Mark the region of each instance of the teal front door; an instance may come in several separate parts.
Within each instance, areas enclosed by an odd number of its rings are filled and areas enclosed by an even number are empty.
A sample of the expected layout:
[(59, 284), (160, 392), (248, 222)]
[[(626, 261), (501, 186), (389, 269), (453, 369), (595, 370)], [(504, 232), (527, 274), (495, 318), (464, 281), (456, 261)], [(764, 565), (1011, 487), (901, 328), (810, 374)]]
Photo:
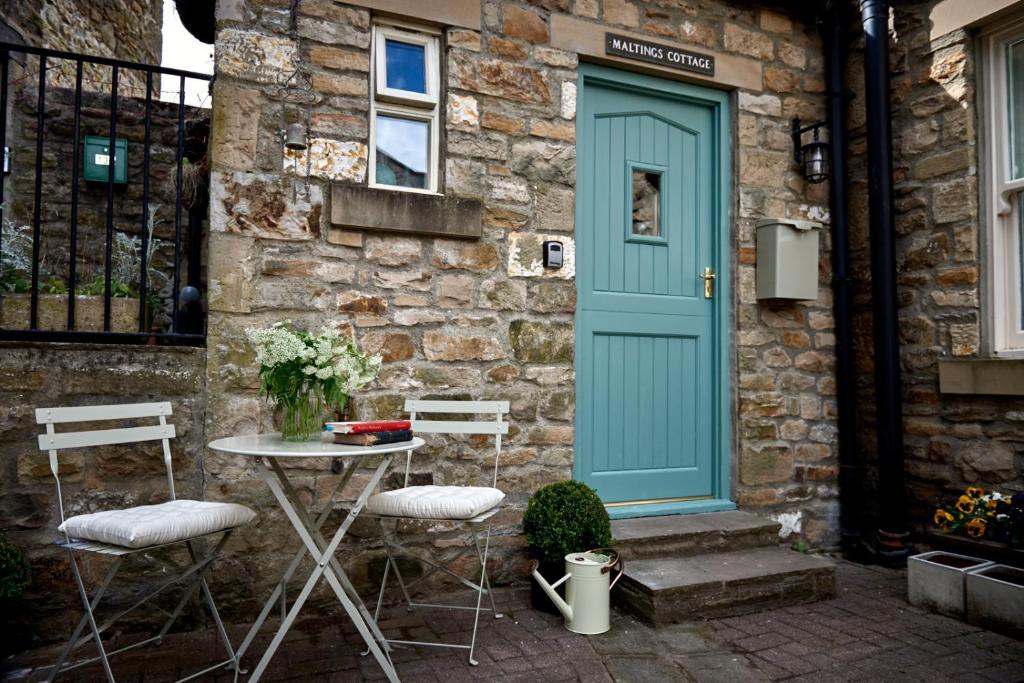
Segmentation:
[(728, 177), (728, 96), (723, 92), (581, 63), (577, 113), (576, 273), (578, 293), (576, 320), (576, 412), (575, 477), (596, 489), (614, 518), (729, 509), (728, 414)]

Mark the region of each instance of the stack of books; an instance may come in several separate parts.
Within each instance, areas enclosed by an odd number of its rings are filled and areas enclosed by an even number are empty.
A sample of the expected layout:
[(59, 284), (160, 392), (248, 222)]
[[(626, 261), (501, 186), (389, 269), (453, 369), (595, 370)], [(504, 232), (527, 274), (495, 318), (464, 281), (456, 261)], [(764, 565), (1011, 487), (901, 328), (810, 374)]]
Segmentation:
[(397, 420), (395, 421), (353, 422), (329, 422), (325, 424), (325, 431), (332, 432), (334, 443), (339, 444), (366, 446), (399, 443), (412, 440), (411, 422), (407, 420)]

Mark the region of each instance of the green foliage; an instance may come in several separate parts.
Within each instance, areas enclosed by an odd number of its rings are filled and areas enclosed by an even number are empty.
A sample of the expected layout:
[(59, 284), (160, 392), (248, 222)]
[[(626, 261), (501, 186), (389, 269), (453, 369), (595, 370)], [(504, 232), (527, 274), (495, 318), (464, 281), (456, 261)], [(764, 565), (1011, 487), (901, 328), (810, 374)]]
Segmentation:
[(20, 597), (29, 583), (30, 577), (30, 570), (29, 565), (20, 548), (8, 540), (6, 536), (0, 535), (0, 600), (7, 600)]
[[(92, 279), (76, 285), (75, 292), (77, 296), (103, 296), (105, 292), (105, 281), (103, 275), (98, 275)], [(59, 277), (49, 276), (40, 279), (39, 290), (40, 294), (55, 295), (65, 295), (69, 292), (67, 283)], [(111, 298), (137, 298), (138, 294), (137, 288), (132, 284), (111, 279)], [(30, 282), (14, 274), (11, 280), (0, 279), (4, 284), (14, 283), (14, 285), (0, 287), (11, 293), (29, 293), (31, 289)], [(159, 296), (151, 290), (147, 290), (147, 300), (149, 304), (159, 306)]]
[(39, 287), (39, 291), (44, 294), (51, 294), (58, 295), (67, 293), (67, 284), (59, 278), (55, 277), (48, 277), (40, 282)]
[[(16, 224), (4, 217), (0, 234), (0, 297), (5, 293), (31, 293), (31, 276), (34, 240), (29, 226)], [(138, 280), (142, 265), (141, 238), (117, 231), (111, 246), (111, 297), (116, 298), (135, 298), (139, 297)], [(164, 273), (153, 266), (154, 257), (165, 243), (154, 235), (155, 226), (163, 221), (155, 219), (159, 205), (151, 205), (147, 222), (146, 262), (148, 275), (147, 306), (153, 315), (160, 310), (159, 289), (171, 281)], [(105, 273), (102, 268), (93, 278), (76, 281), (75, 294), (79, 296), (105, 296)], [(69, 287), (66, 281), (58, 275), (45, 275), (40, 264), (39, 293), (57, 295), (68, 294)]]
[(14, 268), (5, 265), (0, 267), (0, 296), (4, 293), (26, 293), (30, 291), (30, 281), (24, 275)]
[(534, 493), (523, 516), (523, 526), (532, 555), (541, 562), (560, 562), (569, 553), (610, 546), (612, 540), (609, 517), (595, 490), (578, 481), (561, 481), (543, 487)]
[[(79, 296), (101, 296), (105, 295), (105, 279), (103, 275), (97, 275), (96, 277), (81, 284), (76, 285), (76, 294)], [(136, 298), (138, 295), (138, 290), (132, 284), (111, 279), (111, 298)]]

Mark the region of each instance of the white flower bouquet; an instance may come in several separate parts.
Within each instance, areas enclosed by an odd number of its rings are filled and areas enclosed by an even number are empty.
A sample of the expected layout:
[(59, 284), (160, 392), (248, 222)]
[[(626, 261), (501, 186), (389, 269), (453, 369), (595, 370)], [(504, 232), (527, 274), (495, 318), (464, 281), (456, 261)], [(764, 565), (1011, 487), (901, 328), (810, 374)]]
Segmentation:
[(351, 338), (326, 325), (315, 335), (294, 327), (289, 321), (266, 328), (248, 328), (246, 334), (256, 351), (256, 360), (260, 367), (261, 389), (283, 409), (282, 437), (287, 440), (306, 440), (320, 433), (325, 409), (342, 411), (350, 395), (373, 381), (381, 368), (381, 356), (362, 353)]

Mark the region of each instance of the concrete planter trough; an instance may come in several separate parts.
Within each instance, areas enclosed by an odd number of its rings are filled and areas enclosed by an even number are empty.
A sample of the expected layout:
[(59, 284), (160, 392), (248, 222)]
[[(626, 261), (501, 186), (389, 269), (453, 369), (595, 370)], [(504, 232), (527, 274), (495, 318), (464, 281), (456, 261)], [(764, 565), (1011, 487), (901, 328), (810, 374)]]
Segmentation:
[(965, 577), (969, 571), (976, 570), (992, 565), (989, 561), (962, 555), (940, 551), (933, 551), (910, 557), (908, 563), (908, 598), (911, 604), (951, 616), (963, 619), (966, 611), (966, 598)]
[[(30, 328), (31, 295), (27, 294), (5, 294), (0, 299), (0, 329), (25, 330)], [(37, 330), (67, 330), (67, 294), (40, 294), (38, 298), (37, 317)], [(103, 330), (104, 297), (96, 295), (76, 295), (76, 308), (75, 325), (76, 331), (98, 332)], [(137, 298), (113, 297), (111, 301), (111, 332), (120, 333), (138, 332), (139, 303)]]
[(994, 564), (986, 567), (975, 569), (966, 575), (967, 607), (967, 621), (971, 624), (1019, 638), (1024, 638), (1024, 570), (1006, 565)]

